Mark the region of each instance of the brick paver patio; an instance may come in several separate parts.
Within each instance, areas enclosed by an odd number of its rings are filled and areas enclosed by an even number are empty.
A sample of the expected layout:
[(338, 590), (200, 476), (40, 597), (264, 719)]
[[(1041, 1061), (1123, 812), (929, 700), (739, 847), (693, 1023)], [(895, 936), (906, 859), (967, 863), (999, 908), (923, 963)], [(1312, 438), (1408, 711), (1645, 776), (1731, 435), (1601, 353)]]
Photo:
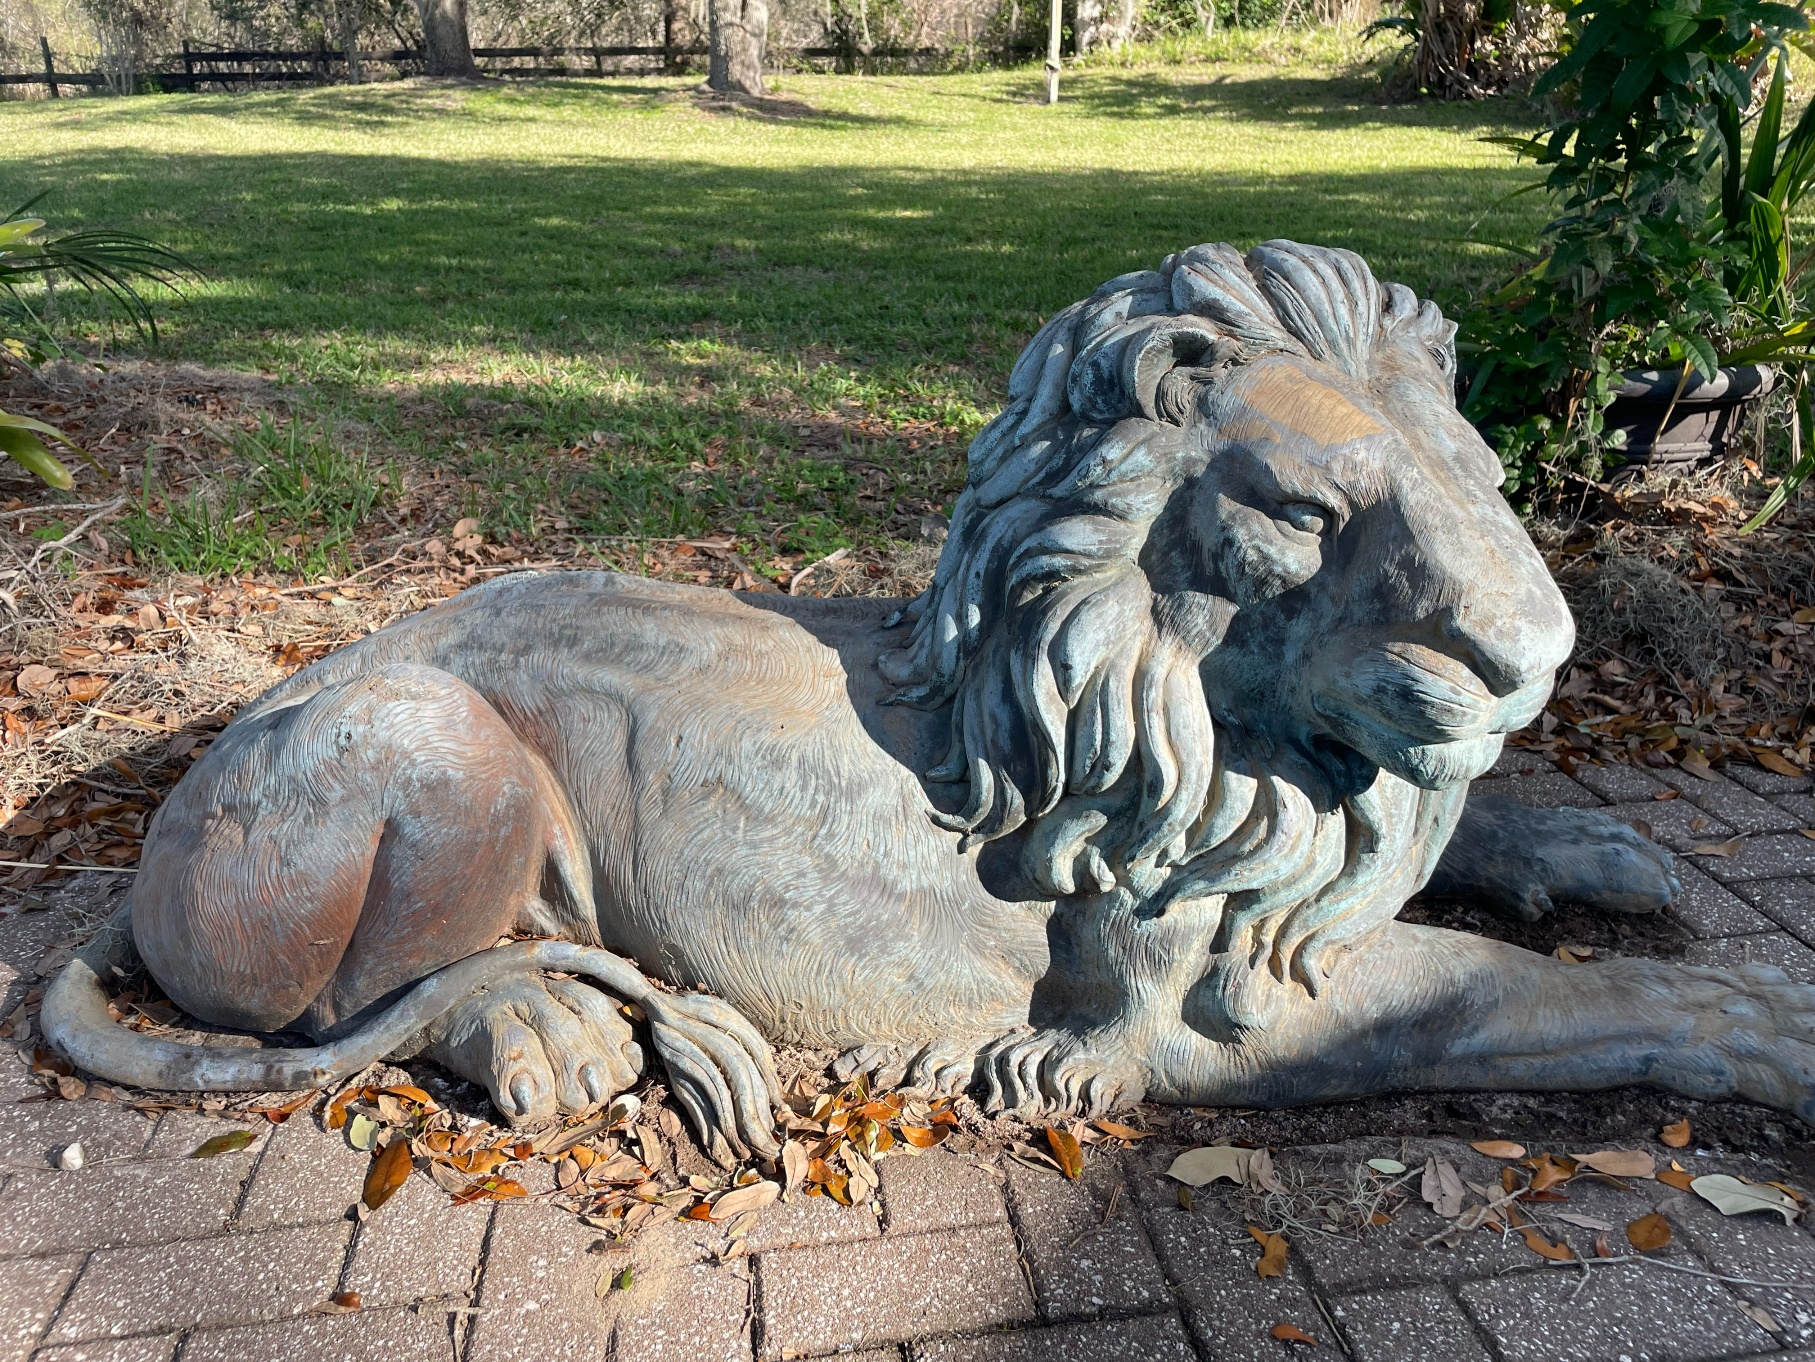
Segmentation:
[[(571, 1216), (534, 1201), (458, 1207), (421, 1176), (363, 1223), (352, 1215), (368, 1159), (306, 1116), (263, 1128), (250, 1148), (201, 1161), (187, 1157), (207, 1136), (238, 1127), (189, 1111), (148, 1118), (116, 1102), (42, 1100), (23, 1063), (7, 1060), (0, 1079), (0, 1362), (415, 1362), (600, 1362), (732, 1362), (834, 1356), (877, 1362), (1088, 1362), (1348, 1356), (1362, 1362), (1688, 1362), (1759, 1357), (1815, 1359), (1815, 1290), (1725, 1282), (1654, 1266), (1550, 1266), (1517, 1239), (1476, 1232), (1454, 1249), (1415, 1246), (1444, 1225), (1417, 1200), (1365, 1239), (1296, 1233), (1284, 1277), (1261, 1279), (1239, 1192), (1202, 1190), (1187, 1210), (1163, 1173), (1176, 1149), (1146, 1146), (1093, 1158), (1076, 1184), (1012, 1162), (942, 1152), (882, 1160), (876, 1202), (845, 1208), (818, 1197), (770, 1207), (737, 1253), (712, 1223), (669, 1222), (619, 1247)], [(1769, 961), (1815, 983), (1815, 842), (1797, 833), (1815, 822), (1809, 784), (1749, 769), (1708, 781), (1671, 769), (1579, 768), (1573, 780), (1538, 759), (1511, 753), (1496, 770), (1494, 788), (1536, 805), (1605, 805), (1679, 851), (1743, 834), (1737, 856), (1681, 858), (1686, 896), (1675, 912), (1693, 936), (1693, 962)], [(1649, 1181), (1627, 1191), (1575, 1182), (1567, 1210), (1620, 1226), (1656, 1208), (1677, 1231), (1661, 1260), (1755, 1283), (1815, 1283), (1815, 1235), (1767, 1216), (1725, 1220), (1691, 1194)], [(1493, 1185), (1500, 1165), (1453, 1141), (1381, 1139), (1279, 1152), (1281, 1169), (1351, 1168), (1367, 1157), (1449, 1157), (1470, 1180)], [(39, 982), (32, 967), (67, 926), (54, 909), (0, 920), (1, 1016)], [(1693, 1169), (1773, 1175), (1746, 1159), (1694, 1154), (1655, 1150)], [(78, 1172), (56, 1170), (55, 1151), (79, 1139), (89, 1162)], [(1315, 1350), (1270, 1336), (1280, 1322), (1317, 1338)], [(360, 1293), (357, 1313), (326, 1313), (340, 1292)]]

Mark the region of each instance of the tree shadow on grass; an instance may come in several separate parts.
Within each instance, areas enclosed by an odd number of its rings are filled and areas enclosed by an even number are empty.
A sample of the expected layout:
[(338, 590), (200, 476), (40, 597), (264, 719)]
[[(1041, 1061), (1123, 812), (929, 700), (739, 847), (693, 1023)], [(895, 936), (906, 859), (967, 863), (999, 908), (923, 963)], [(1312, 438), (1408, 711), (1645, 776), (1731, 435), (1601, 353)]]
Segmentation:
[[(1431, 101), (1388, 102), (1377, 79), (1361, 76), (1284, 73), (1237, 65), (1119, 71), (1098, 69), (1066, 77), (1061, 84), (1061, 104), (1097, 117), (1144, 122), (1179, 119), (1252, 120), (1265, 127), (1294, 127), (1345, 133), (1365, 133), (1371, 129), (1427, 128), (1485, 133), (1530, 129), (1542, 122), (1530, 103), (1513, 97), (1443, 103)], [(1037, 82), (989, 92), (994, 103), (1043, 103), (1044, 87)]]
[(137, 124), (174, 116), (290, 124), (300, 128), (365, 132), (418, 128), (426, 121), (457, 115), (465, 123), (508, 125), (562, 111), (584, 114), (653, 112), (677, 104), (693, 105), (703, 116), (729, 116), (843, 130), (911, 125), (911, 118), (817, 107), (791, 95), (759, 99), (701, 97), (695, 79), (681, 82), (587, 77), (545, 77), (456, 83), (413, 79), (356, 86), (171, 95), (156, 98), (83, 100), (79, 107), (84, 126), (95, 128)]
[[(583, 350), (588, 346), (695, 340), (704, 332), (789, 354), (811, 344), (865, 364), (1004, 367), (1038, 320), (1109, 278), (1201, 241), (1290, 238), (1356, 249), (1379, 272), (1452, 306), (1502, 265), (1496, 252), (1456, 243), (1483, 210), (1528, 178), (1519, 168), (1324, 171), (1277, 175), (1215, 171), (939, 169), (839, 165), (772, 167), (607, 157), (544, 162), (343, 154), (157, 154), (114, 148), (13, 161), (0, 172), (0, 200), (56, 180), (61, 220), (147, 228), (204, 264), (212, 283), (170, 311), (167, 328), (186, 357), (241, 364), (267, 340), (288, 340), (351, 354), (475, 345)], [(1521, 200), (1505, 210), (1513, 231), (1539, 217)]]
[[(186, 300), (160, 304), (169, 354), (308, 382), (346, 409), (380, 413), (408, 401), (406, 445), (457, 468), (493, 522), (531, 528), (542, 508), (557, 507), (588, 534), (692, 537), (734, 530), (804, 554), (910, 536), (922, 513), (945, 506), (962, 481), (964, 441), (999, 403), (1012, 359), (1046, 317), (1109, 279), (1199, 242), (1287, 237), (1354, 248), (1381, 274), (1451, 303), (1500, 266), (1498, 256), (1441, 242), (1520, 180), (1516, 170), (1326, 171), (1295, 175), (828, 166), (760, 167), (624, 158), (525, 161), (390, 156), (149, 154), (116, 150), (57, 158), (67, 222), (105, 220), (150, 231), (203, 263), (210, 278)], [(0, 177), (0, 199), (48, 175), (51, 163), (13, 162)], [(851, 433), (825, 441), (809, 429), (832, 415)]]

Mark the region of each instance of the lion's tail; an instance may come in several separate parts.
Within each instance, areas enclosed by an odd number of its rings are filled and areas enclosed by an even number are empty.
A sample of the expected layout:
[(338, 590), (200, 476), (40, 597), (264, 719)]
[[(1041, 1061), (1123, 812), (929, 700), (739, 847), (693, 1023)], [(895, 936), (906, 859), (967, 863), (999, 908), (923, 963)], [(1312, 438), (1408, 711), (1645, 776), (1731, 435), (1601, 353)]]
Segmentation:
[(738, 1152), (777, 1153), (772, 1120), (782, 1094), (767, 1042), (733, 1007), (707, 994), (668, 994), (657, 989), (632, 963), (605, 950), (554, 940), (515, 942), (468, 956), (422, 979), (401, 1000), (350, 1036), (310, 1048), (229, 1049), (152, 1039), (115, 1023), (107, 1011), (108, 993), (102, 980), (121, 976), (138, 961), (131, 934), (130, 906), (117, 911), (46, 989), (40, 1019), (45, 1039), (77, 1066), (111, 1081), (157, 1090), (200, 1091), (273, 1091), (324, 1087), (352, 1075), (393, 1051), (459, 1004), (505, 977), (546, 970), (583, 974), (600, 982), (615, 998), (641, 1006), (649, 1020), (655, 1049), (667, 1069), (670, 1085), (710, 1149), (723, 1142)]

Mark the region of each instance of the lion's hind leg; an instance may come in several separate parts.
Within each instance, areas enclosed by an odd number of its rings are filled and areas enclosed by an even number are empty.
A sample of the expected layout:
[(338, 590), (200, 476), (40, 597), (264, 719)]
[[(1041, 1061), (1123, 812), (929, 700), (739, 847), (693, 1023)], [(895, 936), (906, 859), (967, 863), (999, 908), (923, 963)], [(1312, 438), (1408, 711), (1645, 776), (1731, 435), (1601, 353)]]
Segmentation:
[[(481, 695), (456, 677), (429, 667), (393, 664), (329, 684), (292, 702), (258, 710), (231, 726), (167, 801), (151, 833), (133, 903), (133, 932), (146, 964), (174, 1000), (202, 1019), (258, 1032), (294, 1028), (327, 1039), (352, 1031), (416, 981), (519, 930), (596, 942), (586, 864), (564, 796), (547, 767)], [(594, 1106), (635, 1081), (643, 1057), (614, 1001), (585, 982), (528, 977), (501, 984), (454, 1009), (429, 1034), (436, 1058), (487, 1088), (506, 1117), (519, 1119)], [(546, 880), (564, 889), (556, 906), (539, 896)]]

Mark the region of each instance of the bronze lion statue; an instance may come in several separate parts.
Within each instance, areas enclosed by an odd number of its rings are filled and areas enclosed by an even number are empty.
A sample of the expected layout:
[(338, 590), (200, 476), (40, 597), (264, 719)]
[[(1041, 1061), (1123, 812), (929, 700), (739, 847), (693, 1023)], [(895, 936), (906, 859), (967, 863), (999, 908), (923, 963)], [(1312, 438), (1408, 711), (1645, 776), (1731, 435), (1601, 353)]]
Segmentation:
[[(1662, 851), (1604, 815), (1465, 798), (1511, 732), (1537, 715), (1574, 640), (1566, 605), (1499, 488), (1497, 459), (1455, 408), (1453, 324), (1350, 252), (1273, 241), (1248, 252), (1203, 245), (1111, 282), (1050, 320), (1015, 364), (1005, 410), (978, 435), (933, 585), (912, 603), (742, 595), (595, 572), (508, 576), (383, 630), (297, 673), (241, 712), (157, 813), (128, 909), (49, 990), (44, 1030), (71, 1058), (102, 1077), (159, 1088), (281, 1088), (322, 1084), (389, 1053), (422, 1053), (486, 1086), (503, 1114), (518, 1121), (593, 1107), (635, 1080), (653, 1047), (673, 1090), (717, 1150), (774, 1152), (772, 1042), (839, 1048), (890, 1083), (975, 1092), (993, 1109), (1092, 1112), (1132, 1100), (1275, 1106), (1414, 1087), (1583, 1089), (1643, 1081), (1702, 1098), (1737, 1094), (1815, 1119), (1815, 992), (1764, 966), (1722, 972), (1631, 958), (1574, 966), (1477, 936), (1396, 921), (1405, 899), (1428, 884), (1534, 917), (1562, 897), (1617, 911), (1660, 910), (1678, 889)], [(161, 1043), (109, 1023), (98, 978), (134, 949), (172, 1000), (211, 1024), (307, 1034), (312, 1047), (248, 1050)]]

